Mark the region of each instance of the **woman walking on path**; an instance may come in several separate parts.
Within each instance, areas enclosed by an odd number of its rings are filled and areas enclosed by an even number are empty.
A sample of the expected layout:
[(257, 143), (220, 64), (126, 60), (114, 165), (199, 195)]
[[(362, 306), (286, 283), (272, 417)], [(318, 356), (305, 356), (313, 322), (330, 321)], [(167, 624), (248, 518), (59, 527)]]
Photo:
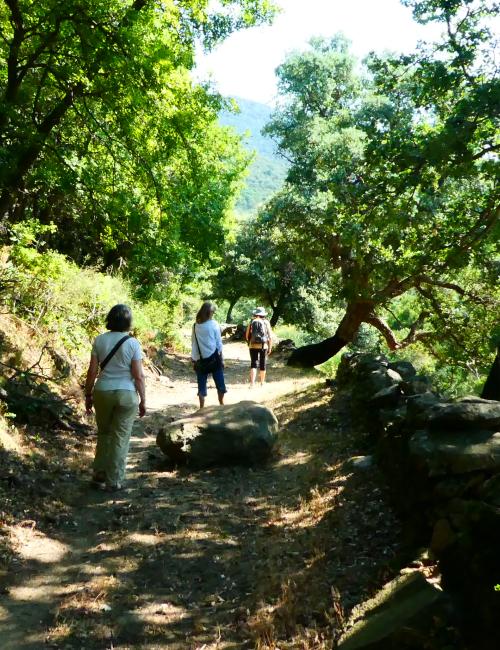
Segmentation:
[(246, 339), (249, 345), (251, 363), (250, 374), (250, 385), (254, 388), (257, 374), (257, 365), (259, 368), (259, 378), (261, 386), (265, 384), (266, 376), (267, 357), (272, 353), (272, 330), (266, 311), (262, 306), (253, 311), (252, 319), (246, 331)]
[(224, 378), (223, 347), (220, 325), (213, 319), (215, 311), (215, 304), (206, 301), (201, 307), (196, 317), (196, 322), (193, 326), (192, 335), (192, 351), (191, 356), (193, 367), (197, 374), (198, 390), (200, 409), (204, 407), (207, 394), (207, 383), (208, 375), (212, 374), (217, 389), (219, 404), (224, 405), (224, 396), (227, 391)]
[(119, 304), (112, 308), (106, 318), (107, 331), (96, 338), (93, 344), (90, 363), (87, 374), (85, 389), (86, 412), (90, 414), (94, 406), (98, 433), (93, 472), (93, 483), (100, 485), (105, 485), (108, 490), (113, 491), (121, 489), (125, 475), (126, 463), (133, 424), (138, 411), (141, 418), (146, 412), (145, 384), (143, 371), (141, 346), (137, 340), (129, 334), (132, 323), (132, 313), (129, 307)]

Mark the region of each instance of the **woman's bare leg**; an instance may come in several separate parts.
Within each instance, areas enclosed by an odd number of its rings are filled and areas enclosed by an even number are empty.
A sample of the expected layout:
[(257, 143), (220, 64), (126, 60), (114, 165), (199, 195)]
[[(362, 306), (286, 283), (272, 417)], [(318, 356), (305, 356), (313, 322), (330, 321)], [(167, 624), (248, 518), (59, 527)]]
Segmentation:
[(261, 386), (264, 385), (266, 378), (266, 370), (260, 370), (259, 377)]
[(222, 405), (224, 404), (224, 396), (225, 394), (221, 392), (218, 392), (218, 396), (219, 404)]
[(201, 396), (199, 396), (199, 399), (200, 409), (203, 409), (205, 405), (205, 397)]
[(250, 371), (250, 382), (251, 386), (254, 386), (255, 384), (257, 373), (257, 369), (255, 368), (251, 368)]

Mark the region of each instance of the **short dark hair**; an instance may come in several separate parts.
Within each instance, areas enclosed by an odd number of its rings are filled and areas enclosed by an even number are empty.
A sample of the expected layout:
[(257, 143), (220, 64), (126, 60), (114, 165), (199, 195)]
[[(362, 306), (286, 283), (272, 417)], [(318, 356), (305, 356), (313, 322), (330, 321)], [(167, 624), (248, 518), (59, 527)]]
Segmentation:
[(124, 332), (131, 330), (132, 320), (132, 311), (126, 304), (117, 304), (111, 308), (106, 318), (106, 328), (111, 331)]

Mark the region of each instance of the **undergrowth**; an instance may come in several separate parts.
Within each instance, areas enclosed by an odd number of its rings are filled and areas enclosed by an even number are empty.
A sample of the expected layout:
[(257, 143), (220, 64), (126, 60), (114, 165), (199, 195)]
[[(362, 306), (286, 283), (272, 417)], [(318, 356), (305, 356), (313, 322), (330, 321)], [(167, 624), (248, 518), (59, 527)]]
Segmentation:
[(2, 312), (18, 318), (45, 335), (57, 346), (74, 359), (86, 357), (91, 339), (103, 330), (105, 315), (114, 304), (125, 303), (132, 307), (134, 318), (134, 333), (144, 342), (156, 341), (168, 344), (175, 341), (179, 318), (179, 302), (175, 294), (165, 289), (162, 295), (154, 296), (143, 302), (136, 298), (130, 284), (118, 275), (110, 275), (91, 268), (81, 268), (62, 254), (43, 248), (42, 238), (46, 227), (35, 228), (21, 224), (13, 234), (11, 245), (0, 248), (0, 303)]

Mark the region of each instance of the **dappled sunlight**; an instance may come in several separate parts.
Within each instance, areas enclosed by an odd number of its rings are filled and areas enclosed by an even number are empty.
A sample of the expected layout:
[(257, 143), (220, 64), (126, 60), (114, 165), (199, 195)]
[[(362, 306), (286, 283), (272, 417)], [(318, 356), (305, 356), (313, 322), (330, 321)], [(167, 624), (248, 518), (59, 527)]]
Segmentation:
[(153, 602), (138, 607), (133, 610), (133, 613), (136, 618), (146, 623), (156, 624), (161, 626), (174, 623), (180, 621), (189, 615), (188, 610), (184, 608), (169, 602), (164, 603)]
[(58, 590), (56, 587), (49, 588), (45, 582), (39, 581), (39, 584), (22, 585), (14, 586), (9, 589), (9, 598), (15, 601), (24, 601), (28, 603), (40, 602), (44, 602), (48, 603), (52, 601)]
[[(46, 542), (55, 542), (53, 559), (38, 566), (21, 591), (18, 584), (7, 599), (3, 615), (9, 626), (17, 615), (16, 603), (51, 607), (49, 630), (43, 638), (56, 645), (101, 650), (111, 644), (156, 649), (210, 648), (277, 647), (280, 639), (302, 633), (314, 640), (313, 629), (321, 629), (323, 636), (331, 618), (331, 584), (343, 589), (346, 608), (354, 601), (367, 578), (356, 573), (370, 555), (365, 546), (372, 543), (371, 532), (353, 542), (357, 524), (368, 525), (351, 503), (364, 498), (366, 485), (359, 484), (351, 468), (342, 464), (352, 453), (352, 439), (338, 428), (339, 417), (331, 405), (331, 390), (317, 384), (317, 375), (302, 377), (298, 391), (284, 368), (277, 368), (273, 388), (253, 391), (253, 399), (268, 398), (282, 424), (276, 456), (266, 465), (254, 467), (217, 467), (193, 472), (189, 467), (167, 468), (151, 434), (160, 419), (184, 415), (188, 409), (185, 392), (193, 386), (182, 383), (176, 390), (177, 406), (172, 389), (156, 396), (155, 411), (134, 428), (126, 491), (114, 494), (82, 488), (72, 492), (72, 505), (66, 527), (55, 537), (46, 532)], [(233, 395), (248, 399), (247, 385), (235, 386)], [(344, 575), (345, 553), (355, 558)], [(378, 561), (372, 561), (372, 575), (377, 571)]]
[(125, 542), (126, 543), (136, 544), (144, 546), (154, 546), (158, 544), (162, 541), (157, 535), (150, 533), (141, 533), (135, 532), (127, 535)]
[(276, 526), (306, 528), (316, 526), (321, 520), (337, 503), (341, 489), (332, 489), (322, 492), (317, 488), (311, 489), (309, 497), (301, 497), (299, 507), (295, 509), (280, 508), (279, 512), (273, 524)]
[(280, 467), (285, 467), (290, 466), (301, 465), (306, 464), (310, 462), (312, 458), (312, 454), (300, 451), (298, 451), (294, 454), (291, 454), (276, 461), (275, 466), (279, 468)]
[(69, 551), (69, 547), (57, 540), (53, 539), (34, 528), (35, 521), (31, 525), (23, 526), (19, 525), (6, 528), (12, 538), (15, 549), (21, 558), (25, 560), (34, 560), (40, 563), (55, 563), (61, 561)]

